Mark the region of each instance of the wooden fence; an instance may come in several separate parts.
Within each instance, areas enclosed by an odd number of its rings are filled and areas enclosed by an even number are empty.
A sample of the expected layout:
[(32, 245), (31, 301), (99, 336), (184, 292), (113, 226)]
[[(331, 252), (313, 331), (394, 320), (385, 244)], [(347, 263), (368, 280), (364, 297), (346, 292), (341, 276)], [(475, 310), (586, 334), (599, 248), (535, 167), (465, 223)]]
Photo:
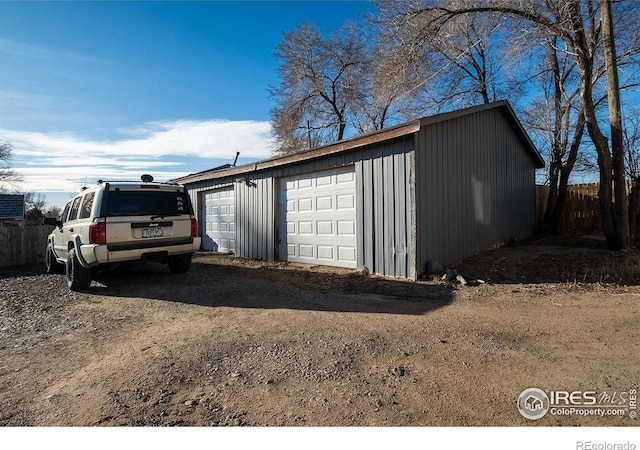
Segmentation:
[[(571, 231), (584, 231), (601, 232), (602, 228), (599, 202), (598, 195), (599, 183), (587, 183), (583, 184), (569, 185), (567, 200), (559, 226), (560, 230)], [(545, 211), (550, 187), (538, 185), (536, 188), (536, 212), (537, 224), (541, 224)], [(631, 180), (626, 185), (628, 195), (632, 187)]]
[(45, 259), (45, 253), (47, 242), (47, 237), (50, 233), (53, 227), (46, 225), (23, 225), (19, 226), (12, 226), (0, 227), (0, 267), (14, 266), (31, 264), (44, 263)]

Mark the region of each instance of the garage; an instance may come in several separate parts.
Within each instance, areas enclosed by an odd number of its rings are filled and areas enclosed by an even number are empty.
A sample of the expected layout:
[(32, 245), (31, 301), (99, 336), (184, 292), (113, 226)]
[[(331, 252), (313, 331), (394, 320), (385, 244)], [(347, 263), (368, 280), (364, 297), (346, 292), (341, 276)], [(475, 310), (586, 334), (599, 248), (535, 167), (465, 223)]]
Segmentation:
[[(276, 260), (351, 268), (366, 268), (369, 273), (417, 280), (437, 263), (446, 266), (483, 251), (530, 235), (536, 227), (535, 170), (544, 166), (544, 161), (508, 103), (496, 102), (431, 116), (329, 144), (242, 165), (195, 173), (175, 180), (187, 187), (202, 223), (208, 222), (207, 237), (210, 247), (233, 247), (235, 256), (270, 261)], [(235, 216), (232, 222), (221, 215), (225, 198), (205, 199), (205, 195), (234, 186)], [(209, 208), (208, 217), (202, 205), (206, 202)], [(236, 241), (224, 244), (224, 239)]]
[(357, 268), (356, 203), (356, 187), (354, 166), (288, 177), (280, 179), (280, 259), (290, 262), (299, 262), (350, 268)]
[(235, 253), (235, 197), (233, 187), (228, 187), (207, 192), (203, 194), (203, 216), (204, 220), (202, 245), (203, 249), (213, 251), (227, 253)]

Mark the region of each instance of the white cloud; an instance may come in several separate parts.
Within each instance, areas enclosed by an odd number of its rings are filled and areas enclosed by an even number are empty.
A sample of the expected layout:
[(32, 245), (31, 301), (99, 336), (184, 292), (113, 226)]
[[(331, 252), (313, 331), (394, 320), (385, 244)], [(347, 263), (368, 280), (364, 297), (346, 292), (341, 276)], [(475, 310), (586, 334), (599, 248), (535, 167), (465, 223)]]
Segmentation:
[(28, 191), (75, 191), (83, 181), (93, 182), (98, 179), (138, 179), (142, 171), (152, 171), (157, 180), (175, 178), (195, 171), (190, 165), (190, 159), (202, 161), (201, 157), (211, 161), (211, 167), (233, 159), (236, 152), (240, 152), (241, 158), (253, 160), (265, 159), (272, 155), (273, 143), (270, 124), (264, 121), (190, 120), (181, 120), (150, 123), (120, 131), (120, 139), (104, 140), (87, 139), (75, 133), (42, 133), (0, 129), (0, 138), (11, 143), (13, 147), (13, 168), (24, 176), (23, 190)]

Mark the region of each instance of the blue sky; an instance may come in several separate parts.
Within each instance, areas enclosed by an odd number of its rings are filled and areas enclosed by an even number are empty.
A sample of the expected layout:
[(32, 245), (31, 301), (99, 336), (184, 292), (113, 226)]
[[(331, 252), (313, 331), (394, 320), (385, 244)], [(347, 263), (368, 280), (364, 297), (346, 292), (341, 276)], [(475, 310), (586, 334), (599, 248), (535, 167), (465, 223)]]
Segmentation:
[(159, 180), (166, 180), (231, 162), (239, 150), (241, 164), (270, 157), (272, 149), (269, 120), (273, 104), (267, 89), (278, 84), (277, 62), (273, 54), (285, 31), (290, 31), (303, 21), (316, 24), (321, 32), (329, 33), (348, 20), (359, 20), (374, 8), (368, 1), (298, 1), (100, 2), (80, 1), (46, 2), (0, 2), (0, 141), (13, 144), (12, 167), (24, 176), (23, 191), (45, 193), (48, 204), (61, 206), (85, 184), (92, 184), (98, 179), (138, 179), (141, 173), (151, 173)]

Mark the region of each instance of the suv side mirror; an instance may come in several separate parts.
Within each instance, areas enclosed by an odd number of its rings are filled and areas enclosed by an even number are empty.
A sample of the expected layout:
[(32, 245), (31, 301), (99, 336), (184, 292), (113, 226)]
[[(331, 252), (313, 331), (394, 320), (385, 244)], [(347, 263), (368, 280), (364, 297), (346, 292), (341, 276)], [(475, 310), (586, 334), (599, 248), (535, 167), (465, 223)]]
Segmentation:
[(46, 225), (50, 225), (54, 226), (59, 227), (62, 225), (62, 221), (59, 220), (53, 217), (45, 217), (43, 221), (44, 224)]

